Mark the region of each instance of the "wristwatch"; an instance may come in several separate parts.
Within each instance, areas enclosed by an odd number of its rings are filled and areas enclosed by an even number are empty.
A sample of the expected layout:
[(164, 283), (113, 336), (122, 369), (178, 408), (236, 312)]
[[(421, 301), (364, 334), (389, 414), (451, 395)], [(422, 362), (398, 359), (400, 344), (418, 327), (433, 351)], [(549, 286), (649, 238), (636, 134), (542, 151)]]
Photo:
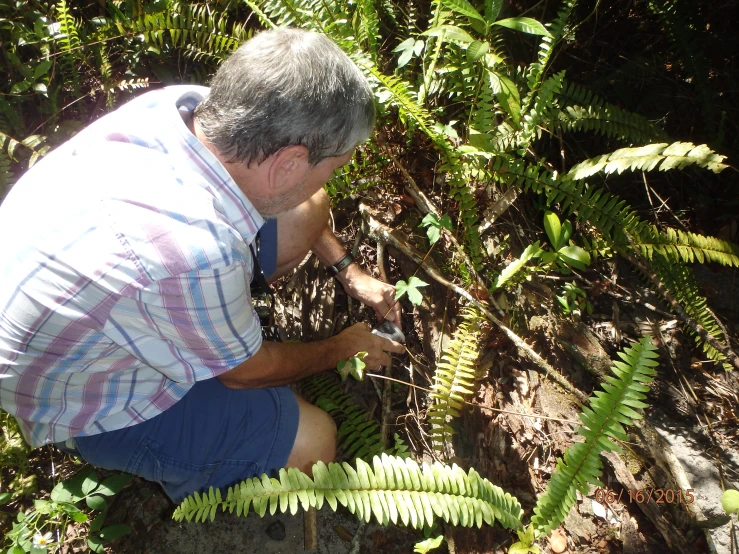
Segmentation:
[(354, 262), (353, 254), (349, 253), (346, 255), (333, 265), (329, 265), (327, 269), (330, 274), (335, 277), (335, 276), (352, 263)]

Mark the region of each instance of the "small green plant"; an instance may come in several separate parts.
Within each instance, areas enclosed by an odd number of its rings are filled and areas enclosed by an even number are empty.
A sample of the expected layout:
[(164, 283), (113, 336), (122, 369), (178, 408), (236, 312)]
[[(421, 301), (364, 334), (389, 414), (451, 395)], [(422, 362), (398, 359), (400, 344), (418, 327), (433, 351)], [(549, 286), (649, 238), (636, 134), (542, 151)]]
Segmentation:
[(572, 268), (584, 271), (591, 261), (590, 254), (583, 249), (573, 244), (570, 239), (572, 234), (572, 225), (570, 221), (566, 219), (562, 224), (557, 216), (553, 211), (546, 211), (544, 217), (544, 224), (545, 230), (554, 251), (543, 251), (540, 255), (541, 261), (547, 264), (556, 263), (560, 271), (564, 273), (570, 273)]
[(572, 282), (565, 284), (562, 290), (562, 294), (556, 296), (560, 306), (565, 314), (571, 314), (579, 317), (584, 312), (591, 316), (593, 310), (593, 306), (587, 299), (587, 292)]
[(534, 525), (529, 525), (523, 530), (517, 531), (519, 541), (512, 544), (508, 551), (508, 554), (537, 554), (540, 552), (540, 548), (535, 543), (536, 538)]
[[(69, 479), (59, 483), (54, 487), (48, 500), (35, 499), (33, 508), (25, 513), (18, 513), (17, 520), (12, 529), (6, 536), (7, 554), (45, 554), (57, 541), (62, 542), (67, 525), (72, 522), (82, 523), (89, 522), (89, 533), (87, 537), (87, 546), (94, 552), (100, 554), (104, 553), (104, 542), (116, 539), (130, 532), (130, 528), (124, 525), (118, 524), (103, 526), (108, 507), (108, 498), (116, 494), (131, 480), (132, 476), (125, 474), (114, 475), (100, 482), (97, 473), (88, 467)], [(99, 513), (90, 519), (93, 512)]]
[(411, 276), (408, 281), (400, 280), (396, 283), (395, 287), (396, 289), (395, 300), (400, 300), (403, 296), (407, 295), (410, 302), (415, 305), (420, 305), (423, 299), (422, 295), (418, 289), (427, 286), (429, 284), (414, 276)]
[(426, 554), (432, 550), (434, 550), (439, 547), (440, 547), (444, 539), (444, 535), (440, 535), (432, 538), (428, 538), (415, 544), (413, 552), (419, 554)]
[(364, 370), (366, 366), (364, 359), (369, 353), (365, 351), (361, 351), (354, 356), (346, 360), (339, 361), (337, 365), (337, 371), (341, 378), (341, 382), (345, 382), (348, 377), (351, 376), (357, 380), (362, 381), (364, 377)]

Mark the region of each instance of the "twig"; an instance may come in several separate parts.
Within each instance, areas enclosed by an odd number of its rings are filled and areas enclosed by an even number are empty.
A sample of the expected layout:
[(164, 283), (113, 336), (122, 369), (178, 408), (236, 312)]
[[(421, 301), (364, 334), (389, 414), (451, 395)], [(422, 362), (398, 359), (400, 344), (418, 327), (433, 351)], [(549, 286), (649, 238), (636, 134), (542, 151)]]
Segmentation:
[(404, 241), (396, 236), (395, 232), (374, 219), (365, 205), (360, 204), (359, 209), (367, 225), (368, 234), (382, 240), (398, 249), (404, 254), (421, 265), (426, 273), (432, 278), (444, 286), (452, 290), (466, 299), (477, 308), (506, 335), (517, 348), (520, 354), (524, 355), (533, 362), (558, 384), (567, 391), (574, 395), (582, 402), (587, 401), (588, 397), (559, 375), (553, 367), (540, 356), (524, 341), (503, 324), (496, 316), (491, 313), (487, 306), (473, 297), (469, 292), (444, 278), (436, 268), (432, 266), (432, 262), (428, 261), (421, 263), (423, 257)]
[[(391, 159), (393, 163), (401, 173), (407, 182), (406, 190), (418, 207), (424, 213), (433, 213), (437, 218), (441, 217), (440, 211), (436, 207), (426, 196), (420, 189), (414, 179), (394, 154), (388, 145), (384, 135), (378, 132), (378, 143), (383, 147), (385, 152)], [(474, 265), (466, 254), (463, 248), (452, 233), (443, 231), (443, 235), (449, 239), (457, 253), (482, 287), (484, 283), (476, 271)]]
[(315, 507), (311, 506), (304, 513), (304, 549), (307, 551), (315, 551), (318, 549), (317, 526), (317, 512)]

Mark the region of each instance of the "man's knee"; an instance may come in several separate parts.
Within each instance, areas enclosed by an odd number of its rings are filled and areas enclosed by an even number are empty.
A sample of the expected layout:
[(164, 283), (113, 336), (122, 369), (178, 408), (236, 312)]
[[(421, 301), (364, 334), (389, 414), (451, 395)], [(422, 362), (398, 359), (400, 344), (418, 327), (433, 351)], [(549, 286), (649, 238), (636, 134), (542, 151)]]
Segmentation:
[(328, 463), (334, 460), (336, 455), (336, 442), (337, 430), (335, 422), (329, 414), (319, 408), (310, 404), (301, 398), (297, 397), (300, 410), (300, 419), (296, 439), (287, 463), (287, 467), (295, 467), (306, 473), (311, 473), (312, 465), (319, 460)]

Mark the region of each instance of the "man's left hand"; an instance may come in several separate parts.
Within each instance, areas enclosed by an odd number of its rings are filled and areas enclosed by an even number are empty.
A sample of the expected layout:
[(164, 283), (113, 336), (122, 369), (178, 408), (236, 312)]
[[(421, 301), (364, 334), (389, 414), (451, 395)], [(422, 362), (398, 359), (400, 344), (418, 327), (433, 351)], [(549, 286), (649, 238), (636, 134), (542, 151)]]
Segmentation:
[(401, 328), (401, 307), (399, 302), (395, 300), (395, 287), (372, 277), (366, 273), (357, 264), (350, 264), (347, 269), (338, 276), (348, 295), (354, 298), (375, 310), (378, 323), (385, 318)]

